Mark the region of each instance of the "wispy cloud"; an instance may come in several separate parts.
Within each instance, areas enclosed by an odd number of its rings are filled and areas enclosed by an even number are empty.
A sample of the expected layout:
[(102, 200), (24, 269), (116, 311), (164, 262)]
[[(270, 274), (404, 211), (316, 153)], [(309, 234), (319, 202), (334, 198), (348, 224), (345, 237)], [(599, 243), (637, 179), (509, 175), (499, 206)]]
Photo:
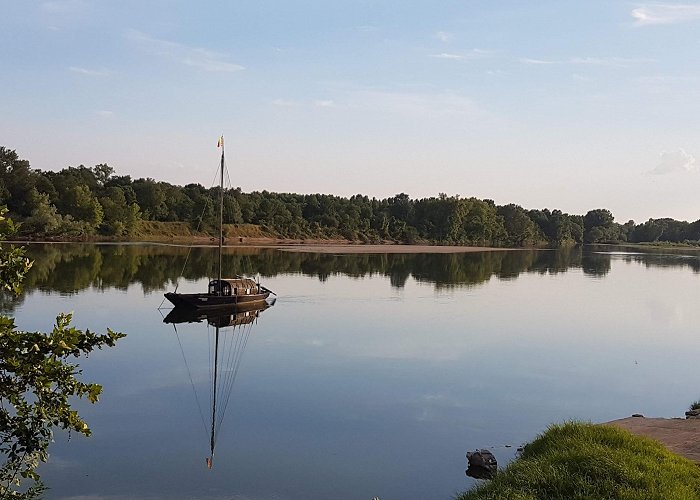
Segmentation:
[(604, 66), (619, 67), (623, 68), (638, 64), (651, 63), (656, 61), (654, 59), (646, 58), (634, 58), (612, 57), (576, 57), (569, 60), (568, 62), (572, 64), (587, 65)]
[(675, 24), (700, 20), (700, 5), (684, 4), (649, 4), (633, 9), (631, 15), (635, 20), (635, 26), (641, 26)]
[(368, 33), (377, 32), (379, 31), (379, 27), (374, 25), (362, 25), (357, 27), (357, 30), (361, 32)]
[(522, 64), (533, 65), (579, 65), (602, 66), (622, 68), (626, 68), (636, 64), (655, 62), (653, 59), (643, 58), (602, 57), (573, 57), (568, 59), (560, 59), (520, 58), (519, 60)]
[(154, 55), (192, 67), (207, 71), (218, 72), (230, 72), (242, 70), (245, 67), (227, 61), (227, 55), (206, 49), (197, 47), (193, 47), (180, 43), (156, 38), (135, 30), (129, 30), (126, 34), (126, 38), (139, 45), (148, 52)]
[(47, 28), (53, 31), (58, 31), (77, 22), (82, 22), (86, 20), (94, 9), (94, 4), (86, 0), (52, 0), (39, 3), (39, 12)]
[(112, 72), (103, 68), (97, 69), (86, 68), (73, 66), (70, 66), (68, 69), (72, 72), (88, 76), (99, 77), (103, 77), (108, 76), (112, 74)]
[(449, 92), (421, 92), (363, 89), (353, 91), (347, 95), (347, 100), (355, 107), (386, 113), (416, 116), (440, 116), (471, 115), (484, 114), (471, 99), (461, 95)]
[(80, 13), (90, 6), (86, 0), (52, 0), (43, 2), (40, 7), (44, 12), (52, 14), (69, 14)]
[(660, 153), (660, 160), (657, 166), (648, 173), (657, 175), (674, 174), (680, 173), (697, 172), (699, 168), (696, 158), (681, 148), (674, 151), (664, 151)]
[(300, 105), (303, 104), (298, 101), (283, 99), (274, 99), (271, 103), (272, 105), (280, 107), (295, 107), (302, 106)]
[(518, 60), (523, 64), (534, 65), (545, 65), (558, 64), (562, 62), (560, 61), (549, 60), (530, 58), (522, 58)]
[(297, 108), (302, 107), (307, 108), (311, 106), (316, 107), (326, 108), (335, 107), (335, 101), (330, 99), (309, 101), (304, 101), (284, 99), (276, 99), (272, 101), (271, 100), (271, 104), (278, 107), (289, 108)]
[(440, 53), (438, 54), (431, 54), (430, 57), (434, 58), (445, 59), (458, 60), (462, 60), (466, 57), (460, 54), (444, 53)]
[(469, 60), (480, 59), (492, 56), (494, 53), (494, 51), (481, 49), (473, 49), (469, 51), (461, 53), (448, 53), (446, 52), (434, 54), (430, 54), (429, 57), (441, 59), (456, 60)]
[(444, 43), (446, 43), (454, 39), (454, 35), (451, 33), (444, 31), (439, 31), (433, 36)]

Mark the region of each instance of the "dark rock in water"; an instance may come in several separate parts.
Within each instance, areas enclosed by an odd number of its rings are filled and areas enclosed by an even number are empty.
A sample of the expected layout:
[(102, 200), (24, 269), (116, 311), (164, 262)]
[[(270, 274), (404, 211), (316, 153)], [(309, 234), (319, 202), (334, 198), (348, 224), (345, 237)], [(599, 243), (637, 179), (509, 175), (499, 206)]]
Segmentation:
[(644, 418), (644, 415), (640, 414), (633, 414), (632, 417), (643, 418)]
[(484, 467), (473, 466), (469, 466), (467, 470), (465, 471), (467, 476), (472, 477), (476, 479), (481, 479), (488, 480), (492, 479), (496, 472)]
[[(485, 469), (492, 476), (497, 470), (497, 462), (495, 456), (488, 450), (482, 449), (471, 452), (467, 452), (466, 456), (468, 461), (469, 469), (475, 468)], [(475, 477), (470, 474), (468, 469), (466, 474)], [(475, 470), (474, 473), (480, 473), (480, 471)]]

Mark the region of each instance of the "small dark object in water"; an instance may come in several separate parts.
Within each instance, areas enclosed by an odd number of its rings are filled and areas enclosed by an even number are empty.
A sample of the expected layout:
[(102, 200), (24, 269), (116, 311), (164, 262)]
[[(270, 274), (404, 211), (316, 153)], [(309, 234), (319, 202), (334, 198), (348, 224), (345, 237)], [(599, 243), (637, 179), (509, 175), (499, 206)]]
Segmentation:
[(632, 417), (644, 418), (645, 417), (641, 414), (633, 414)]
[(493, 476), (497, 470), (497, 461), (493, 454), (488, 450), (482, 449), (471, 452), (467, 452), (466, 456), (468, 461), (469, 468), (465, 473), (471, 477), (476, 477), (482, 479), (487, 479)]
[(465, 472), (467, 476), (477, 479), (489, 480), (492, 479), (495, 474), (495, 472), (483, 467), (473, 466), (469, 466)]

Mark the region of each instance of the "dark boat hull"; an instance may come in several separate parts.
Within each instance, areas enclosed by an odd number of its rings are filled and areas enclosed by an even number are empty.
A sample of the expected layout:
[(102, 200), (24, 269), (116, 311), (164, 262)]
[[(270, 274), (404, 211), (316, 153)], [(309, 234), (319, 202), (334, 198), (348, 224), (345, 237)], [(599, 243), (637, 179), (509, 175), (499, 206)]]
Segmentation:
[(213, 295), (205, 293), (188, 294), (170, 293), (165, 293), (165, 298), (169, 300), (176, 308), (184, 308), (202, 310), (219, 309), (229, 307), (234, 307), (238, 309), (247, 308), (257, 308), (261, 307), (269, 296), (271, 292), (268, 291), (256, 294), (225, 296)]

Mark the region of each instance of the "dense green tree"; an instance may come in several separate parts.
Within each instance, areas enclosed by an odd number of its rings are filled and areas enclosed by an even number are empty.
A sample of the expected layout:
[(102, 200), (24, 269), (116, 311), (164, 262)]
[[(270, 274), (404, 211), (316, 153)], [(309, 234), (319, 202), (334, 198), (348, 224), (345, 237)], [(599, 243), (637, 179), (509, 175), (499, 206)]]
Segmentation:
[(166, 203), (166, 197), (160, 185), (153, 179), (149, 178), (147, 179), (137, 179), (132, 185), (135, 194), (144, 219), (149, 220), (163, 220), (167, 217), (168, 211)]
[(497, 214), (503, 219), (503, 223), (506, 234), (505, 239), (506, 246), (517, 246), (515, 247), (534, 245), (538, 242), (538, 232), (537, 227), (524, 209), (516, 204), (510, 204), (498, 208)]
[(16, 151), (8, 149), (4, 147), (0, 147), (0, 205), (5, 205), (13, 213), (22, 217), (29, 216), (34, 208), (33, 202), (36, 198), (32, 196), (32, 191), (34, 190), (39, 176), (30, 168), (30, 163), (26, 160), (20, 159)]
[[(611, 212), (604, 208), (592, 210), (582, 216), (564, 213), (559, 210), (526, 210), (514, 204), (498, 206), (492, 201), (440, 194), (436, 197), (413, 199), (405, 192), (386, 199), (370, 198), (360, 194), (347, 198), (323, 194), (272, 193), (267, 191), (243, 193), (240, 188), (224, 190), (224, 223), (257, 225), (270, 234), (293, 238), (342, 238), (367, 242), (393, 241), (397, 242), (505, 246), (549, 245), (558, 247), (582, 243), (649, 242), (660, 241), (700, 243), (700, 220), (691, 223), (669, 219), (652, 219), (637, 226), (631, 221), (623, 225), (615, 223)], [(69, 167), (58, 172), (35, 171), (12, 150), (0, 148), (0, 202), (5, 201), (20, 222), (24, 222), (25, 233), (34, 236), (84, 237), (98, 230), (103, 234), (118, 236), (131, 233), (140, 219), (169, 222), (188, 222), (193, 228), (214, 233), (218, 225), (219, 187), (205, 188), (198, 184), (178, 186), (148, 178), (132, 180), (130, 176), (118, 176), (109, 165)]]
[(105, 196), (101, 197), (99, 201), (102, 207), (104, 217), (100, 229), (105, 234), (119, 236), (127, 234), (134, 230), (140, 218), (140, 212), (138, 204), (128, 202), (122, 188), (114, 186), (106, 189)]

